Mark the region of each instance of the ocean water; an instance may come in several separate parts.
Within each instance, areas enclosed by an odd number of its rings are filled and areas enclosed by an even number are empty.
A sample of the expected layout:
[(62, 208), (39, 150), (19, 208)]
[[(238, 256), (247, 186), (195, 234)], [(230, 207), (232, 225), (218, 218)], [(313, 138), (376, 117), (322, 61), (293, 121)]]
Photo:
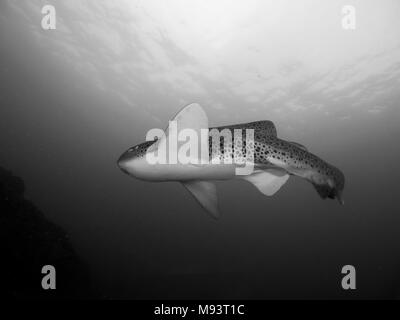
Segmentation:
[[(356, 17), (354, 29), (347, 29), (346, 11), (342, 11), (347, 1), (228, 1), (77, 1), (0, 0), (0, 165), (23, 179), (26, 187), (25, 196), (41, 210), (47, 219), (63, 228), (76, 252), (86, 264), (98, 296), (105, 298), (350, 298), (396, 298), (400, 296), (400, 207), (398, 199), (400, 112), (400, 2), (387, 0), (351, 1)], [(294, 177), (273, 197), (265, 197), (252, 185), (242, 181), (217, 182), (222, 217), (216, 221), (210, 218), (184, 188), (177, 182), (153, 183), (140, 181), (123, 174), (116, 165), (117, 158), (128, 148), (144, 141), (148, 129), (164, 128), (176, 112), (190, 102), (199, 102), (208, 114), (210, 125), (216, 126), (261, 120), (274, 121), (280, 138), (303, 144), (313, 153), (342, 170), (346, 178), (343, 207), (333, 200), (322, 200), (308, 182)], [(344, 265), (353, 265), (357, 272), (357, 290), (343, 290), (341, 269)], [(48, 31), (42, 28), (42, 7), (49, 4), (56, 9), (56, 28)]]

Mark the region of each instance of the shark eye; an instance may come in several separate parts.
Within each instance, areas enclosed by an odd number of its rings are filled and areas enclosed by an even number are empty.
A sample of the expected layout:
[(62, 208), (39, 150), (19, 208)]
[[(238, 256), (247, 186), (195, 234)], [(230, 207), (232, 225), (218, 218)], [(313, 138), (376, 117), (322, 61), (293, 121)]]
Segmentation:
[(140, 146), (135, 146), (134, 148), (136, 151), (139, 147)]

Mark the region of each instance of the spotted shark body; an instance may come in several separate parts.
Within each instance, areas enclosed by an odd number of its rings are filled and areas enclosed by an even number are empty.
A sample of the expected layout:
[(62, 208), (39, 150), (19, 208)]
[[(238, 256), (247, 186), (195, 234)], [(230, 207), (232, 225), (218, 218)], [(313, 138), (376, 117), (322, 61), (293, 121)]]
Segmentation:
[[(200, 105), (193, 103), (184, 108), (173, 118), (178, 122), (179, 130), (190, 128), (196, 130), (209, 129), (207, 164), (149, 164), (145, 157), (150, 153), (155, 152), (167, 141), (168, 134), (151, 141), (147, 141), (129, 149), (118, 159), (118, 164), (122, 171), (143, 180), (152, 181), (179, 181), (188, 189), (204, 209), (215, 217), (219, 217), (218, 200), (214, 180), (243, 179), (253, 184), (265, 195), (272, 196), (285, 184), (291, 175), (301, 177), (312, 183), (318, 193), (323, 199), (327, 198), (336, 199), (343, 205), (342, 192), (344, 188), (344, 176), (340, 170), (311, 153), (303, 146), (295, 142), (286, 141), (278, 138), (276, 128), (273, 122), (267, 120), (212, 128), (208, 128), (208, 118)], [(232, 143), (221, 138), (216, 148), (212, 133), (219, 132), (230, 132), (232, 137), (239, 128), (242, 134), (242, 154), (251, 151), (254, 169), (249, 174), (237, 175), (235, 170), (239, 165), (232, 161), (226, 164), (223, 160), (228, 156), (234, 158), (235, 154), (227, 151), (232, 151)], [(246, 128), (254, 131), (254, 138), (250, 145), (246, 139)], [(222, 161), (218, 164), (212, 163), (217, 157)]]
[[(220, 131), (226, 129), (233, 131), (239, 128), (243, 130), (251, 128), (255, 131), (254, 163), (258, 167), (278, 168), (283, 169), (292, 175), (298, 176), (311, 182), (321, 197), (324, 198), (338, 199), (341, 204), (345, 204), (341, 194), (344, 187), (344, 176), (341, 171), (310, 152), (301, 144), (294, 142), (289, 142), (278, 138), (275, 126), (271, 121), (266, 120), (229, 126), (218, 127), (214, 128)], [(223, 143), (221, 142), (219, 150), (221, 150), (221, 159), (223, 155)], [(211, 137), (209, 143), (211, 156), (212, 150), (212, 143)], [(242, 152), (245, 153), (246, 146), (244, 144)]]

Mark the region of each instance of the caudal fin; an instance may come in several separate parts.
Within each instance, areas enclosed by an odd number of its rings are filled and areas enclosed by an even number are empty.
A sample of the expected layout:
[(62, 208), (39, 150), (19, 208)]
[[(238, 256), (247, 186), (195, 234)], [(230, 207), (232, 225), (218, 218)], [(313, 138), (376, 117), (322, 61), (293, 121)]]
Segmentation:
[(342, 190), (340, 190), (335, 187), (333, 187), (328, 184), (320, 184), (312, 183), (314, 187), (320, 196), (320, 197), (324, 199), (328, 198), (333, 199), (337, 199), (341, 205), (344, 205), (344, 201), (342, 195)]

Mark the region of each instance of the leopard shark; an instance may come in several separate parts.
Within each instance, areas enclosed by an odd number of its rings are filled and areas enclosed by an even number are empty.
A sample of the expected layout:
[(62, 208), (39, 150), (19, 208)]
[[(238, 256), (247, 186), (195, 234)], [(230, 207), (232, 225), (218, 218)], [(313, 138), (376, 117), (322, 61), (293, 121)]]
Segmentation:
[[(250, 182), (264, 195), (272, 196), (287, 182), (290, 176), (297, 176), (310, 182), (314, 187), (321, 198), (337, 199), (340, 204), (344, 205), (343, 194), (345, 182), (344, 174), (337, 168), (308, 151), (303, 145), (278, 138), (276, 128), (273, 122), (268, 120), (209, 128), (208, 118), (203, 108), (198, 103), (193, 103), (184, 107), (170, 122), (170, 126), (175, 122), (178, 131), (188, 129), (202, 137), (201, 130), (207, 130), (206, 152), (191, 152), (189, 157), (196, 161), (176, 162), (150, 163), (149, 158), (157, 153), (175, 153), (184, 142), (177, 142), (166, 151), (165, 145), (173, 145), (169, 140), (170, 130), (161, 131), (160, 135), (130, 148), (121, 155), (117, 162), (118, 166), (124, 173), (139, 179), (152, 182), (175, 181), (182, 183), (204, 209), (217, 219), (220, 215), (217, 192), (215, 181), (224, 180), (240, 179)], [(243, 168), (243, 162), (225, 161), (227, 157), (234, 158), (236, 154), (229, 152), (235, 144), (226, 140), (226, 135), (215, 145), (214, 136), (222, 132), (232, 134), (236, 140), (238, 130), (242, 137), (238, 150), (247, 155), (251, 154), (250, 160), (245, 160), (245, 164), (251, 164), (251, 170), (241, 174), (237, 174), (237, 168)], [(252, 132), (252, 141), (247, 140), (245, 136), (247, 132)]]

